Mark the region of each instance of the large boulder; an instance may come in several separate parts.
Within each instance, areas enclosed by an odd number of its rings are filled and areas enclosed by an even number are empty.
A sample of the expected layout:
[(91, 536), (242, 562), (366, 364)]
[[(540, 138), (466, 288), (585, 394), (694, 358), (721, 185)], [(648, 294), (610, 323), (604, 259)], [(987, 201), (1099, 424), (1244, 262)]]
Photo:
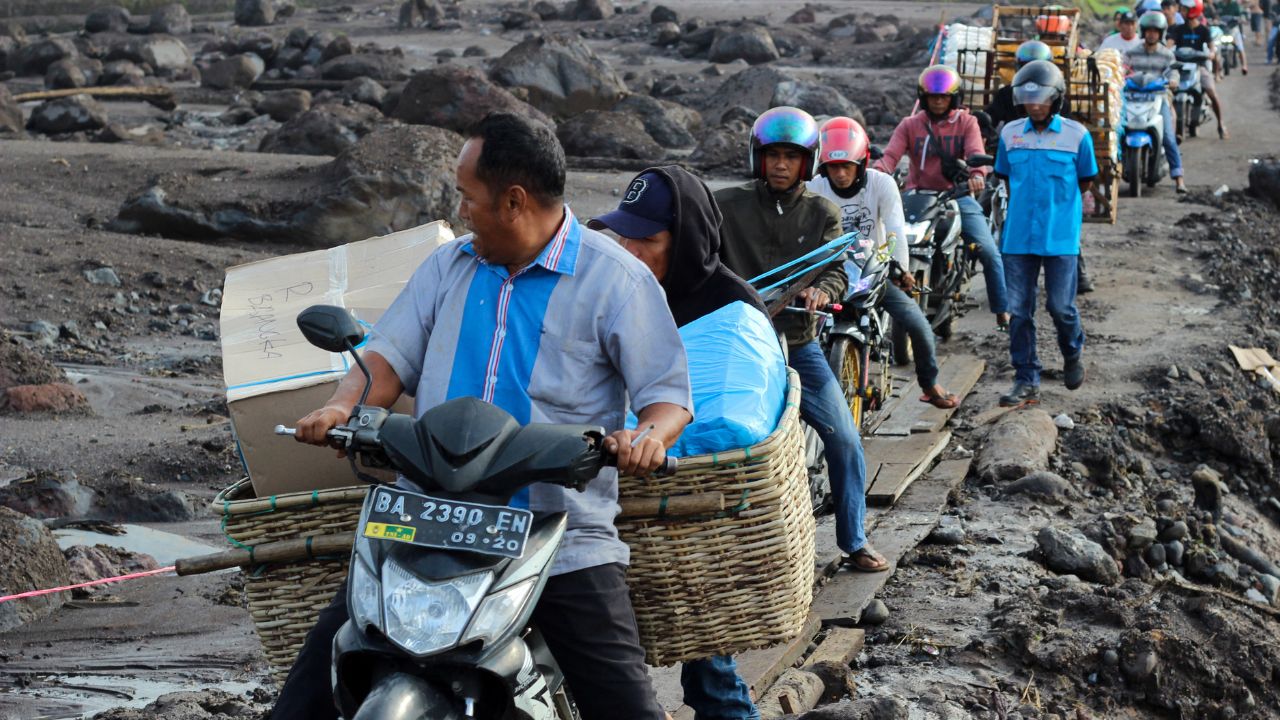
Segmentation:
[(711, 45), (708, 58), (711, 62), (726, 63), (741, 59), (753, 65), (771, 62), (780, 58), (780, 54), (767, 27), (752, 24), (744, 26), (718, 36)]
[(89, 95), (76, 95), (69, 97), (47, 100), (33, 111), (27, 123), (27, 128), (32, 131), (47, 134), (59, 134), (100, 129), (108, 123), (108, 116), (104, 107)]
[(577, 36), (556, 34), (528, 39), (510, 49), (492, 65), (490, 76), (494, 81), (509, 88), (519, 87), (528, 90), (530, 104), (556, 117), (572, 116), (589, 109), (603, 109), (611, 107), (628, 91), (626, 85), (609, 64), (600, 58)]
[(24, 125), (23, 113), (21, 107), (15, 100), (5, 84), (0, 83), (0, 135), (7, 134), (18, 134), (22, 132)]
[(12, 38), (0, 34), (0, 73), (9, 67), (10, 58), (16, 55), (19, 48), (18, 42)]
[(590, 110), (560, 123), (557, 134), (566, 154), (570, 156), (656, 160), (663, 156), (663, 150), (646, 131), (643, 122), (636, 116), (620, 112)]
[(376, 107), (382, 108), (388, 92), (386, 88), (376, 81), (370, 78), (360, 77), (347, 82), (340, 91), (341, 96), (349, 100), (370, 105)]
[(1259, 160), (1251, 166), (1248, 178), (1250, 193), (1259, 198), (1273, 203), (1280, 210), (1280, 161), (1273, 157)]
[(85, 396), (75, 387), (64, 382), (35, 385), (15, 385), (4, 390), (0, 395), (0, 414), (30, 414), (34, 413), (67, 414), (91, 414), (91, 409)]
[(1052, 419), (1046, 412), (1037, 408), (1027, 408), (1009, 413), (1000, 419), (990, 430), (976, 462), (976, 469), (979, 476), (988, 481), (1014, 480), (1047, 469), (1049, 458), (1056, 446), (1057, 428)]
[(268, 115), (274, 120), (281, 122), (286, 122), (310, 109), (312, 102), (312, 96), (309, 91), (302, 89), (286, 89), (267, 93), (254, 106), (255, 112)]
[[(159, 565), (153, 556), (103, 544), (93, 546), (78, 545), (67, 548), (63, 553), (68, 565), (72, 583), (80, 583), (104, 578), (157, 569)], [(82, 590), (91, 594), (102, 590), (105, 586), (97, 586)]]
[(744, 141), (750, 131), (750, 125), (739, 122), (732, 122), (711, 128), (702, 137), (689, 157), (690, 164), (704, 170), (712, 170), (729, 171), (739, 175), (745, 173), (749, 167)]
[(99, 76), (99, 83), (104, 86), (132, 86), (142, 84), (146, 76), (145, 71), (131, 60), (115, 60), (105, 63)]
[(735, 107), (742, 107), (759, 114), (770, 108), (777, 85), (792, 79), (787, 74), (771, 66), (761, 66), (748, 68), (724, 80), (715, 91), (700, 102), (693, 101), (708, 122), (717, 122), (725, 112)]
[[(7, 508), (0, 507), (0, 593), (5, 595), (67, 585), (70, 577), (68, 565), (51, 532), (40, 522)], [(67, 593), (55, 593), (42, 596), (0, 604), (0, 633), (41, 618), (60, 607), (68, 598)]]
[(769, 107), (791, 106), (800, 108), (815, 116), (843, 116), (850, 117), (865, 125), (863, 116), (857, 105), (837, 90), (827, 85), (787, 79), (776, 86)]
[(615, 15), (615, 10), (610, 0), (576, 0), (570, 13), (573, 20), (582, 21), (597, 21), (606, 19)]
[(52, 64), (65, 58), (74, 58), (79, 54), (75, 45), (67, 38), (48, 38), (20, 46), (8, 59), (8, 68), (20, 76), (33, 75), (43, 75)]
[(1042, 558), (1049, 569), (1061, 574), (1073, 574), (1083, 579), (1112, 586), (1121, 580), (1121, 574), (1115, 560), (1097, 543), (1087, 538), (1078, 529), (1046, 526), (1037, 533), (1037, 542)]
[(531, 117), (552, 126), (555, 124), (541, 112), (513, 96), (509, 91), (491, 82), (478, 70), (465, 66), (444, 65), (415, 73), (404, 88), (392, 116), (406, 123), (443, 127), (461, 133), (491, 112), (507, 111)]
[(361, 77), (367, 77), (380, 81), (398, 81), (406, 78), (407, 74), (403, 56), (393, 53), (355, 53), (334, 58), (323, 63), (319, 69), (322, 78), (328, 80), (349, 80)]
[(183, 5), (175, 3), (158, 8), (152, 12), (148, 26), (148, 32), (154, 34), (162, 34), (175, 35), (192, 33), (192, 19)]
[(273, 24), (276, 19), (276, 10), (274, 0), (236, 0), (234, 8), (234, 19), (236, 24), (243, 26), (265, 26)]
[(103, 66), (101, 61), (92, 58), (78, 57), (60, 60), (49, 67), (45, 76), (45, 86), (49, 89), (64, 89), (89, 87), (97, 85)]
[(613, 111), (629, 114), (639, 118), (648, 134), (661, 146), (667, 148), (688, 148), (697, 145), (694, 133), (700, 130), (702, 125), (702, 117), (697, 111), (679, 104), (645, 95), (632, 94), (626, 97), (613, 107)]
[(444, 10), (436, 0), (407, 0), (401, 6), (399, 15), (398, 28), (410, 28), (422, 26), (437, 27), (444, 21)]
[(247, 53), (226, 58), (215, 63), (204, 69), (201, 75), (201, 86), (217, 89), (242, 89), (250, 87), (266, 70), (265, 63), (258, 55)]
[(128, 10), (118, 6), (110, 6), (93, 10), (85, 17), (84, 30), (89, 33), (109, 32), (118, 33), (124, 33), (128, 31), (132, 18)]
[(111, 46), (103, 61), (127, 60), (138, 65), (148, 65), (158, 74), (170, 74), (188, 70), (193, 62), (192, 52), (181, 40), (167, 35), (149, 35), (149, 36), (125, 39)]
[(354, 146), (360, 138), (367, 134), (384, 119), (381, 112), (365, 104), (355, 103), (348, 105), (336, 103), (324, 103), (296, 116), (279, 128), (265, 136), (259, 146), (259, 151), (275, 153), (336, 156)]

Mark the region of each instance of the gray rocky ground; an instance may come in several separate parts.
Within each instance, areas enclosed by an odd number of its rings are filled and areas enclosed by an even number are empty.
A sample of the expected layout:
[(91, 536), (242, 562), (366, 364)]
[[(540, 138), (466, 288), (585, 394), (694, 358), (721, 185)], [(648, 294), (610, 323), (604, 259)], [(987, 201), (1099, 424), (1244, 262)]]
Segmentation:
[[(288, 12), (279, 2), (236, 3), (235, 13), (111, 12), (0, 25), (0, 134), (0, 505), (28, 516), (0, 538), (6, 559), (19, 541), (40, 545), (39, 562), (0, 568), (41, 585), (148, 567), (225, 544), (207, 501), (240, 475), (222, 396), (217, 313), (224, 267), (454, 216), (449, 169), (465, 118), (499, 106), (549, 117), (572, 146), (570, 197), (580, 217), (606, 211), (633, 171), (658, 160), (688, 162), (717, 187), (742, 179), (745, 130), (756, 112), (787, 101), (861, 116), (881, 143), (912, 101), (911, 79), (924, 63), (929, 23), (974, 13), (978, 5), (854, 1), (837, 5), (694, 1), (656, 5), (582, 1), (568, 4), (416, 3), (403, 21), (399, 3), (356, 2)], [(931, 541), (907, 555), (866, 622), (868, 645), (854, 665), (856, 694), (816, 710), (812, 718), (1280, 718), (1280, 646), (1276, 646), (1280, 502), (1274, 462), (1280, 427), (1277, 398), (1231, 364), (1227, 343), (1277, 350), (1276, 208), (1241, 192), (1248, 182), (1274, 199), (1280, 171), (1252, 160), (1272, 150), (1280, 81), (1255, 62), (1255, 74), (1223, 82), (1234, 140), (1195, 139), (1184, 145), (1193, 196), (1181, 202), (1166, 183), (1142, 200), (1123, 200), (1117, 226), (1086, 225), (1085, 246), (1099, 289), (1081, 300), (1089, 340), (1087, 385), (1073, 394), (1060, 388), (1047, 315), (1039, 333), (1048, 372), (1043, 411), (978, 423), (1011, 379), (1005, 345), (984, 308), (970, 310), (943, 352), (978, 354), (988, 371), (953, 422), (958, 454), (977, 451), (975, 471), (954, 497)], [(0, 717), (255, 718), (263, 715), (274, 693), (243, 600), (243, 579), (222, 575), (151, 578), (24, 606), (0, 637)], [(10, 96), (51, 87), (172, 85), (177, 108), (113, 101), (14, 102)], [(64, 539), (63, 565), (36, 521)], [(41, 28), (87, 28), (44, 38)]]

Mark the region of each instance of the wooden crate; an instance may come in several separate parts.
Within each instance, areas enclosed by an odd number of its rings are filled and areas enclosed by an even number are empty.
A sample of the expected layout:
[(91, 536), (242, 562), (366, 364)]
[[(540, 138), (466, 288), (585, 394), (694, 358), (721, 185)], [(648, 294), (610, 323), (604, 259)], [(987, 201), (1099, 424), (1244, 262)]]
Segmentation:
[[(1012, 6), (995, 5), (993, 9), (992, 23), (997, 51), (1008, 50), (1008, 45), (1013, 44), (1013, 49), (1023, 41), (1037, 39), (1053, 47), (1063, 47), (1066, 57), (1073, 57), (1078, 46), (1078, 35), (1081, 12), (1078, 8), (1054, 5)], [(1064, 17), (1069, 25), (1066, 32), (1050, 32), (1042, 30), (1037, 22), (1042, 16), (1048, 18), (1059, 16)]]
[(1109, 157), (1098, 157), (1099, 174), (1090, 192), (1094, 201), (1094, 213), (1085, 213), (1084, 222), (1115, 224), (1117, 222), (1120, 179), (1119, 167)]

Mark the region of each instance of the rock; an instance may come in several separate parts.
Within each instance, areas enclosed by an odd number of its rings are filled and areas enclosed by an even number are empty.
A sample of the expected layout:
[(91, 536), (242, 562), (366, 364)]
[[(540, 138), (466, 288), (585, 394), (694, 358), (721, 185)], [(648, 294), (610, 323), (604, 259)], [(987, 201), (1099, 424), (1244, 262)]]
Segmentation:
[(1057, 429), (1049, 415), (1039, 408), (1029, 408), (1007, 414), (995, 423), (987, 435), (986, 442), (977, 458), (977, 470), (980, 477), (989, 481), (996, 481), (1022, 477), (1048, 467), (1048, 460), (1056, 445)]
[(640, 119), (647, 133), (660, 145), (666, 148), (682, 148), (693, 147), (696, 143), (693, 133), (701, 129), (702, 117), (698, 112), (679, 104), (643, 95), (630, 94), (613, 107), (613, 111), (634, 115)]
[(50, 383), (41, 385), (17, 385), (7, 388), (0, 399), (0, 413), (26, 414), (35, 413), (74, 414), (90, 414), (91, 410), (86, 398), (77, 388), (65, 383)]
[(806, 4), (805, 6), (788, 17), (785, 21), (788, 24), (811, 24), (816, 22), (816, 14), (813, 6)]
[(45, 76), (45, 87), (49, 89), (61, 89), (80, 88), (96, 85), (102, 66), (99, 61), (85, 58), (62, 59), (50, 65)]
[(1075, 428), (1075, 421), (1068, 415), (1064, 413), (1054, 416), (1054, 425), (1060, 430), (1069, 431)]
[(743, 141), (750, 129), (749, 125), (732, 124), (715, 127), (705, 133), (689, 157), (689, 163), (698, 168), (705, 170), (729, 170), (741, 175), (749, 170), (747, 153), (743, 146)]
[(1280, 578), (1266, 573), (1261, 573), (1258, 578), (1262, 593), (1265, 602), (1275, 605), (1280, 604)]
[(120, 287), (122, 284), (116, 272), (110, 267), (102, 267), (91, 270), (87, 270), (83, 271), (83, 275), (86, 281), (95, 285), (102, 285), (112, 287)]
[(1177, 540), (1173, 540), (1165, 544), (1165, 552), (1166, 560), (1170, 565), (1177, 566), (1182, 565), (1185, 548), (1182, 542)]
[(610, 0), (576, 0), (570, 15), (573, 20), (580, 21), (597, 21), (607, 19), (616, 13)]
[(1225, 484), (1221, 480), (1221, 475), (1207, 466), (1201, 464), (1192, 474), (1191, 478), (1195, 495), (1195, 507), (1210, 512), (1216, 517), (1222, 513), (1223, 497), (1227, 491)]
[(543, 19), (535, 12), (518, 8), (513, 8), (504, 11), (500, 21), (503, 29), (508, 31), (515, 30), (521, 30), (536, 27)]
[(182, 42), (176, 38), (165, 35), (151, 35), (151, 36), (127, 39), (117, 43), (109, 49), (104, 61), (127, 60), (139, 65), (148, 65), (159, 74), (163, 73), (170, 74), (186, 70), (191, 66), (193, 58), (189, 48)]
[(965, 531), (958, 518), (951, 516), (942, 516), (939, 521), (939, 525), (932, 530), (928, 537), (928, 541), (932, 543), (942, 545), (955, 546), (963, 544), (966, 536)]
[(368, 77), (381, 82), (402, 80), (407, 78), (403, 57), (391, 54), (357, 53), (338, 57), (323, 63), (320, 67), (321, 78), (328, 80), (349, 80), (361, 77)]
[[(7, 508), (0, 507), (0, 593), (8, 594), (69, 584), (69, 569), (52, 533), (40, 522)], [(0, 604), (0, 633), (43, 617), (60, 607), (69, 598), (67, 593), (54, 593), (48, 595)]]
[[(261, 704), (265, 693), (236, 694), (214, 689), (187, 691), (164, 694), (143, 708), (136, 709), (120, 707), (93, 715), (94, 720), (229, 720), (233, 718), (264, 718), (271, 714), (271, 704)], [(230, 603), (238, 606), (238, 600)]]
[(171, 35), (188, 34), (192, 32), (192, 22), (189, 14), (183, 5), (175, 3), (155, 9), (151, 14), (147, 32), (154, 34), (167, 34)]
[(717, 37), (710, 47), (708, 58), (711, 62), (726, 63), (741, 59), (752, 65), (756, 65), (771, 62), (780, 58), (780, 54), (768, 29), (757, 25), (747, 25)]
[[(797, 720), (910, 720), (912, 706), (904, 699), (894, 695), (853, 700), (847, 700), (824, 706), (799, 716)], [(1010, 720), (1015, 716), (1009, 715)]]
[(462, 55), (465, 58), (480, 57), (487, 57), (489, 53), (487, 49), (478, 45), (472, 45), (464, 48)]
[(127, 33), (132, 19), (128, 9), (116, 6), (111, 6), (93, 10), (85, 17), (84, 30), (89, 33), (111, 32), (116, 33)]
[(146, 76), (145, 71), (129, 60), (116, 60), (104, 64), (103, 69), (99, 77), (99, 84), (107, 86), (141, 85)]
[(77, 57), (79, 53), (74, 44), (68, 39), (55, 37), (40, 40), (21, 46), (8, 58), (8, 68), (20, 76), (41, 76), (45, 74), (49, 66), (62, 59)]
[(553, 3), (548, 0), (539, 0), (533, 4), (532, 10), (538, 17), (542, 21), (547, 22), (560, 19), (560, 9)]
[(438, 27), (444, 19), (444, 11), (436, 0), (407, 0), (401, 6), (397, 26), (401, 28), (412, 28), (421, 26)]
[(829, 85), (790, 80), (785, 80), (777, 84), (770, 102), (770, 107), (791, 106), (800, 108), (815, 116), (848, 116), (863, 124), (864, 118), (858, 107), (837, 90)]
[(269, 35), (261, 34), (242, 39), (236, 46), (235, 53), (250, 53), (263, 59), (266, 63), (271, 63), (276, 58), (281, 47), (278, 41)]
[[(74, 584), (132, 573), (156, 569), (160, 567), (152, 556), (102, 544), (92, 546), (78, 545), (67, 548), (63, 553), (68, 565), (70, 576), (70, 582)], [(77, 591), (78, 593), (92, 594), (108, 586), (96, 586)]]
[(144, 145), (164, 145), (166, 139), (162, 130), (152, 126), (143, 126), (135, 128), (129, 128), (117, 123), (109, 123), (92, 138), (93, 142), (108, 143), (114, 143), (127, 142)]
[(493, 81), (508, 88), (525, 88), (529, 94), (529, 102), (535, 107), (555, 117), (575, 115), (586, 110), (611, 108), (627, 91), (626, 85), (608, 64), (600, 58), (577, 36), (554, 34), (529, 39), (513, 47), (493, 63), (489, 75)]
[(878, 599), (873, 599), (862, 612), (859, 622), (863, 624), (874, 625), (879, 625), (885, 622), (889, 616), (889, 610), (883, 601)]
[(1122, 656), (1120, 666), (1123, 673), (1132, 681), (1141, 682), (1152, 676), (1156, 669), (1158, 662), (1158, 657), (1154, 649), (1147, 648), (1139, 650), (1127, 652)]
[(1246, 598), (1256, 603), (1269, 604), (1270, 602), (1263, 594), (1253, 587), (1247, 589), (1245, 594)]
[(1077, 529), (1046, 526), (1040, 530), (1037, 536), (1038, 546), (1047, 567), (1060, 574), (1074, 574), (1083, 579), (1108, 585), (1113, 585), (1120, 581), (1120, 574), (1115, 562), (1098, 543), (1088, 539)]
[(659, 47), (668, 47), (676, 44), (681, 40), (682, 34), (680, 27), (676, 23), (669, 22), (656, 24), (651, 27), (652, 44)]
[(638, 117), (619, 112), (590, 110), (560, 123), (557, 134), (567, 156), (642, 159), (657, 159), (663, 157), (663, 150), (646, 131), (643, 123)]
[(5, 84), (0, 82), (0, 134), (18, 134), (22, 132), (24, 127), (24, 119), (21, 107), (15, 100)]
[(1189, 531), (1186, 521), (1178, 520), (1171, 523), (1166, 527), (1160, 531), (1158, 539), (1162, 542), (1179, 541), (1187, 537)]
[[(750, 123), (761, 113), (770, 108), (775, 88), (780, 83), (791, 79), (787, 74), (771, 66), (749, 68), (729, 77), (703, 102), (693, 101), (705, 118), (721, 118), (722, 124), (724, 113), (735, 107), (746, 108), (751, 115)], [(739, 140), (740, 153), (744, 166), (746, 162), (745, 136)]]
[(1271, 202), (1280, 210), (1280, 160), (1273, 158), (1264, 158), (1259, 160), (1251, 165), (1248, 178), (1249, 182), (1248, 190), (1251, 195)]
[(813, 708), (822, 696), (825, 689), (821, 678), (811, 672), (788, 667), (775, 682), (756, 702), (758, 712), (762, 718), (777, 718)]
[(1167, 564), (1167, 554), (1165, 546), (1159, 543), (1155, 543), (1148, 547), (1144, 557), (1148, 563), (1153, 569), (1160, 570), (1164, 569)]
[(884, 20), (878, 19), (871, 24), (864, 23), (856, 25), (854, 39), (855, 43), (869, 43), (888, 42), (897, 38), (899, 34), (899, 29), (896, 23)]
[(100, 129), (107, 124), (108, 118), (105, 108), (90, 96), (86, 95), (73, 96), (45, 101), (33, 111), (27, 123), (27, 130), (47, 134), (59, 134)]
[(259, 146), (259, 152), (335, 156), (354, 146), (359, 139), (370, 132), (384, 118), (379, 111), (367, 105), (362, 104), (344, 105), (331, 102), (314, 106), (308, 111), (296, 116), (279, 128), (265, 136)]
[(340, 91), (341, 95), (349, 100), (381, 108), (388, 91), (376, 81), (370, 78), (360, 77), (347, 82)]
[(678, 12), (673, 9), (665, 5), (660, 4), (654, 7), (650, 14), (650, 22), (654, 24), (667, 23), (680, 23)]
[(312, 100), (311, 92), (303, 89), (287, 89), (265, 93), (260, 101), (254, 105), (254, 109), (260, 114), (265, 114), (279, 122), (286, 122), (310, 109)]
[(529, 117), (554, 127), (554, 123), (547, 116), (517, 98), (504, 88), (492, 83), (479, 71), (473, 68), (458, 66), (440, 66), (416, 73), (405, 86), (393, 114), (396, 119), (410, 124), (433, 125), (462, 133), (492, 112), (511, 112)]
[(265, 62), (254, 54), (240, 54), (220, 60), (207, 68), (202, 72), (201, 81), (202, 86), (221, 90), (240, 89), (248, 89), (266, 70)]
[(1063, 499), (1075, 497), (1079, 495), (1070, 484), (1060, 476), (1050, 471), (1039, 471), (1027, 475), (1008, 485), (1002, 490), (1005, 496), (1026, 495), (1040, 500), (1061, 502)]
[(856, 695), (856, 685), (852, 669), (847, 663), (838, 662), (830, 660), (823, 660), (804, 668), (820, 679), (824, 689), (819, 700), (820, 704), (836, 702), (847, 696), (851, 697)]
[(276, 19), (276, 9), (274, 0), (236, 0), (234, 8), (234, 20), (236, 24), (243, 26), (265, 26), (273, 24)]
[(1131, 548), (1137, 550), (1143, 550), (1151, 546), (1156, 540), (1158, 535), (1154, 519), (1148, 517), (1144, 517), (1128, 531), (1128, 543)]
[(326, 46), (321, 56), (321, 61), (326, 62), (333, 59), (353, 54), (355, 51), (354, 45), (348, 36), (344, 35), (340, 35)]

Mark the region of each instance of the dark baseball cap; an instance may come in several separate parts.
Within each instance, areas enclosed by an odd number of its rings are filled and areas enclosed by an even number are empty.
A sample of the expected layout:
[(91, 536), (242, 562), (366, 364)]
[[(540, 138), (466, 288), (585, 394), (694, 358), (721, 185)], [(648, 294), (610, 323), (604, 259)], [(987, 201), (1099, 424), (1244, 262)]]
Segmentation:
[(1116, 11), (1115, 20), (1123, 22), (1137, 22), (1137, 17), (1133, 11), (1126, 9)]
[(608, 229), (623, 237), (634, 238), (649, 237), (665, 230), (669, 230), (674, 219), (674, 198), (670, 184), (665, 177), (655, 172), (645, 172), (633, 179), (627, 188), (617, 209), (589, 221), (587, 226), (595, 230)]

